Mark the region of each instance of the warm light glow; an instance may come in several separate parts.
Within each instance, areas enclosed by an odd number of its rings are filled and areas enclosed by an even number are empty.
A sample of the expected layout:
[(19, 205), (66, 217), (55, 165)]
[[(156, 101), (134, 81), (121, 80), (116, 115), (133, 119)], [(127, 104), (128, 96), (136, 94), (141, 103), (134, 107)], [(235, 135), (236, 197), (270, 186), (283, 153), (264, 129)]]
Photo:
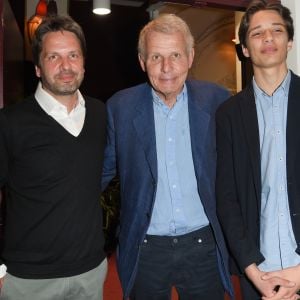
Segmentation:
[(110, 0), (93, 0), (93, 13), (101, 15), (105, 15), (110, 13), (111, 12), (110, 5)]
[(40, 0), (37, 5), (36, 7), (36, 11), (35, 15), (44, 16), (48, 15), (47, 14), (47, 1), (45, 0)]
[(33, 15), (29, 20), (27, 23), (27, 27), (29, 40), (31, 43), (34, 36), (36, 30), (38, 26), (39, 26), (43, 19), (43, 16), (37, 15)]
[(28, 36), (30, 43), (31, 43), (38, 25), (39, 26), (45, 16), (50, 15), (56, 15), (57, 13), (57, 8), (56, 1), (54, 0), (49, 0), (49, 2), (45, 0), (39, 0), (39, 1), (36, 7), (35, 15), (34, 15), (28, 20), (27, 24), (27, 28)]

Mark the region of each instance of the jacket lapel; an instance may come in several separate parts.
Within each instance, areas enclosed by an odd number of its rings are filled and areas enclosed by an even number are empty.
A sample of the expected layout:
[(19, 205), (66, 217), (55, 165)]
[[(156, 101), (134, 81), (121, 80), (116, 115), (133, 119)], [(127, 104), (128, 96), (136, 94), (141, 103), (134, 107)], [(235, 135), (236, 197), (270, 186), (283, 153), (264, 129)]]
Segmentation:
[(254, 95), (252, 84), (250, 84), (241, 94), (242, 97), (240, 103), (242, 122), (244, 129), (249, 151), (250, 151), (250, 157), (252, 166), (256, 195), (259, 202), (259, 206), (260, 208), (261, 190), (261, 181), (260, 158), (260, 153), (259, 132), (257, 114)]
[(156, 144), (155, 129), (154, 118), (153, 103), (152, 99), (151, 90), (148, 84), (141, 94), (138, 100), (138, 103), (136, 107), (136, 116), (133, 121), (134, 127), (139, 140), (143, 149), (145, 153), (146, 159), (148, 163), (150, 171), (156, 183), (157, 181), (157, 165)]
[[(194, 95), (193, 89), (192, 91), (189, 87), (187, 84), (188, 90), (188, 106), (189, 114), (190, 136), (191, 142), (192, 154), (196, 176), (199, 182), (204, 170), (203, 168), (204, 164), (203, 160), (208, 156), (204, 154), (206, 148), (207, 140), (207, 133), (210, 120), (210, 115), (201, 108), (201, 103), (205, 103), (199, 99), (202, 95)], [(195, 96), (197, 98), (197, 102), (196, 100)]]
[(295, 161), (297, 161), (296, 156), (299, 155), (299, 150), (298, 146), (300, 145), (300, 136), (298, 132), (300, 128), (300, 120), (299, 116), (300, 108), (300, 78), (292, 73), (291, 83), (290, 85), (288, 101), (287, 122), (286, 136), (287, 142), (287, 166), (292, 167)]
[(299, 158), (300, 140), (300, 136), (298, 132), (300, 127), (300, 120), (299, 116), (300, 108), (300, 78), (292, 73), (291, 82), (289, 92), (288, 103), (287, 118), (286, 141), (286, 150), (287, 180), (289, 204), (294, 234), (297, 242), (297, 247), (296, 252), (300, 254), (300, 213), (299, 204), (298, 189), (299, 181), (298, 183), (299, 173)]

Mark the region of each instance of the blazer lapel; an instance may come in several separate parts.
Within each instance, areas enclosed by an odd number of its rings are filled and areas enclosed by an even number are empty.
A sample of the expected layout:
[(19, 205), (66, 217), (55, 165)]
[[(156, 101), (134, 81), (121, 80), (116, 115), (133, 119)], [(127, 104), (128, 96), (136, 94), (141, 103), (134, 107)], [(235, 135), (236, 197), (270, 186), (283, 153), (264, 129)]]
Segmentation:
[(135, 130), (142, 147), (145, 153), (146, 159), (155, 182), (157, 182), (157, 161), (155, 129), (153, 105), (150, 87), (148, 85), (147, 87), (141, 95), (142, 96), (138, 99), (138, 103), (136, 107), (136, 116), (133, 121)]
[(203, 154), (205, 153), (206, 146), (207, 133), (210, 120), (210, 115), (204, 111), (201, 107), (202, 100), (200, 99), (201, 95), (197, 95), (198, 98), (195, 102), (195, 96), (193, 92), (188, 88), (188, 104), (189, 116), (190, 134), (192, 153), (196, 176), (199, 181), (204, 170), (203, 169), (204, 164), (203, 161), (207, 156)]
[(260, 153), (259, 132), (257, 114), (254, 95), (253, 89), (251, 83), (242, 93), (242, 98), (240, 102), (240, 105), (242, 121), (248, 146), (250, 152), (250, 156), (253, 172), (254, 181), (257, 199), (259, 200), (259, 206), (260, 208), (261, 190), (261, 181), (260, 158)]
[(296, 251), (299, 255), (300, 251), (300, 234), (299, 230), (300, 226), (300, 219), (299, 198), (297, 193), (299, 182), (297, 181), (299, 177), (299, 160), (300, 140), (300, 136), (298, 132), (300, 127), (300, 120), (299, 116), (300, 108), (300, 78), (292, 73), (291, 81), (289, 91), (288, 104), (287, 117), (286, 140), (287, 145), (286, 146), (287, 183), (288, 185), (289, 205), (292, 216), (291, 218), (293, 227), (294, 234), (297, 242), (297, 247)]
[(292, 166), (296, 160), (296, 156), (299, 155), (299, 149), (295, 146), (300, 144), (300, 135), (296, 133), (300, 130), (300, 120), (299, 116), (300, 108), (300, 79), (292, 73), (291, 83), (290, 85), (288, 101), (287, 122), (286, 137), (287, 135), (287, 165)]

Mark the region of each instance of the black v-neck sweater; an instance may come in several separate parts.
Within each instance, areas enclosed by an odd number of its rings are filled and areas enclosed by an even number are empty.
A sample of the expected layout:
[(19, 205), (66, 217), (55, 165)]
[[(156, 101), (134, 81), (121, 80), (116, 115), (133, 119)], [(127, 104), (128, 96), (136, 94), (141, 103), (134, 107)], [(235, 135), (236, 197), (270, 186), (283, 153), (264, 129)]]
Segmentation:
[(106, 119), (104, 104), (96, 99), (85, 97), (86, 113), (83, 129), (78, 137), (74, 137), (50, 116), (46, 114), (33, 97), (11, 107), (7, 107), (0, 112), (0, 187), (6, 186), (6, 205), (4, 247), (2, 254), (2, 259), (8, 268), (8, 272), (18, 277), (25, 278), (53, 278), (77, 275), (90, 270), (98, 265), (105, 257), (103, 248), (104, 242), (102, 227), (102, 211), (100, 205), (101, 178), (103, 154), (105, 143), (105, 127)]

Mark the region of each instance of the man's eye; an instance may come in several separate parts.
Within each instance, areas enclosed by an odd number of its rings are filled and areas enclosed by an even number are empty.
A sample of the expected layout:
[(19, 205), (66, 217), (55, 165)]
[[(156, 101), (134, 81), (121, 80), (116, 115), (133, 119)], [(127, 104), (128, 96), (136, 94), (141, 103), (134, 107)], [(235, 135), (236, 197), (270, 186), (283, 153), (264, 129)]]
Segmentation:
[(76, 59), (80, 56), (78, 54), (74, 53), (73, 52), (70, 56), (71, 59)]
[(49, 61), (55, 61), (53, 60), (57, 59), (57, 55), (52, 55), (48, 56), (48, 58)]
[(180, 53), (172, 53), (171, 57), (170, 55), (170, 59), (171, 61), (175, 61), (179, 59), (180, 59), (181, 55)]
[(261, 36), (262, 32), (258, 31), (256, 32), (252, 32), (250, 36), (253, 37), (257, 37)]
[(283, 32), (283, 29), (279, 28), (275, 28), (273, 31), (276, 33), (280, 33)]
[(153, 55), (152, 58), (153, 61), (158, 61), (160, 58), (160, 56), (158, 55)]

